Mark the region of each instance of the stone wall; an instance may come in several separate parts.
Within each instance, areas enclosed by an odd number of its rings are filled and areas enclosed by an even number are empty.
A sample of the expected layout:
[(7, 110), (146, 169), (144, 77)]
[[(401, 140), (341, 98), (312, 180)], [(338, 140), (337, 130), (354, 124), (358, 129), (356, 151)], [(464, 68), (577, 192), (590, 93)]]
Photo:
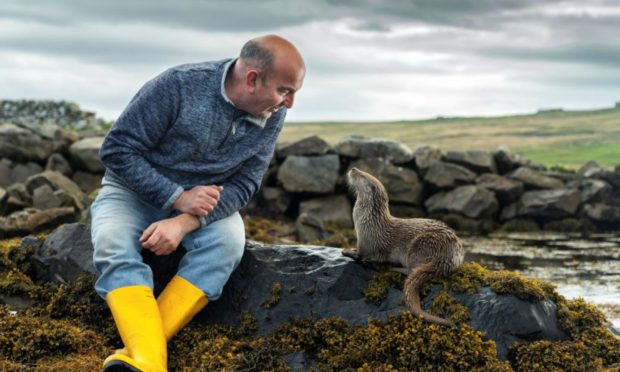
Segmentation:
[[(457, 229), (480, 233), (502, 228), (509, 231), (528, 230), (541, 228), (583, 231), (613, 230), (620, 226), (620, 166), (611, 171), (590, 162), (577, 171), (549, 168), (534, 164), (501, 147), (494, 152), (474, 151), (443, 151), (435, 147), (422, 145), (412, 150), (405, 145), (392, 140), (357, 137), (346, 137), (333, 146), (315, 135), (289, 144), (279, 143), (261, 189), (245, 211), (253, 216), (286, 217), (295, 220), (298, 236), (302, 242), (324, 239), (335, 228), (348, 228), (352, 226), (351, 213), (354, 197), (347, 188), (345, 174), (353, 166), (374, 174), (384, 183), (389, 195), (392, 214), (401, 217), (426, 217), (442, 219)], [(33, 101), (0, 101), (0, 238), (44, 230), (64, 222), (88, 219), (88, 207), (92, 200), (89, 195), (99, 187), (104, 168), (97, 157), (105, 133), (74, 131), (84, 121), (91, 123), (103, 122), (91, 113), (82, 112), (76, 105), (63, 102)]]

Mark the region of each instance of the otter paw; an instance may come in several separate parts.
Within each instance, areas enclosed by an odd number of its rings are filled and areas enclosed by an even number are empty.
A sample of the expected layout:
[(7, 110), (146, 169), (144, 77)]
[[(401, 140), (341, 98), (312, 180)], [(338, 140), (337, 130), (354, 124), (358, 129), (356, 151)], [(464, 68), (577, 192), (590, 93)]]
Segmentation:
[(345, 256), (350, 257), (354, 259), (358, 259), (359, 257), (359, 253), (357, 248), (346, 248), (342, 249), (342, 254)]

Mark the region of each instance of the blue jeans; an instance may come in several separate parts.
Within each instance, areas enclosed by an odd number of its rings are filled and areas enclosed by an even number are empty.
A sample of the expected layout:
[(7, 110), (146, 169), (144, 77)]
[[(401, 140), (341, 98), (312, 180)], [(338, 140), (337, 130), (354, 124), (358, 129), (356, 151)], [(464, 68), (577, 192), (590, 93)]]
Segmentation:
[[(144, 285), (153, 288), (153, 274), (149, 266), (143, 262), (141, 254), (142, 248), (139, 239), (143, 232), (151, 223), (178, 215), (177, 211), (163, 210), (155, 207), (143, 200), (131, 190), (115, 185), (104, 185), (91, 207), (92, 224), (91, 237), (94, 249), (93, 259), (95, 268), (100, 274), (95, 285), (96, 292), (104, 299), (110, 291), (122, 287), (136, 285)], [(190, 282), (203, 291), (210, 301), (215, 300), (220, 297), (222, 290), (230, 275), (238, 265), (243, 254), (245, 243), (245, 233), (242, 217), (237, 213), (191, 232), (184, 237), (182, 243), (187, 252), (180, 262), (177, 274)]]

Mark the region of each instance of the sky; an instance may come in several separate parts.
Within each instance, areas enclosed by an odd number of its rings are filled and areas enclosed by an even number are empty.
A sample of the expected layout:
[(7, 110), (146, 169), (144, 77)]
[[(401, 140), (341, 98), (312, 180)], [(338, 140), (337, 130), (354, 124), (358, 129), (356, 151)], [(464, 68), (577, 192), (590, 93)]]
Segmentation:
[(257, 36), (273, 33), (283, 36), (295, 44), (304, 57), (307, 69), (305, 82), (287, 116), (287, 121), (366, 121), (422, 119), (440, 116), (487, 116), (535, 112), (540, 109), (592, 109), (612, 107), (620, 98), (620, 1), (605, 0), (339, 0), (173, 0), (0, 0), (0, 99), (47, 99), (72, 101), (108, 120), (115, 119), (138, 89), (147, 81), (166, 69), (179, 64), (236, 57), (245, 41)]

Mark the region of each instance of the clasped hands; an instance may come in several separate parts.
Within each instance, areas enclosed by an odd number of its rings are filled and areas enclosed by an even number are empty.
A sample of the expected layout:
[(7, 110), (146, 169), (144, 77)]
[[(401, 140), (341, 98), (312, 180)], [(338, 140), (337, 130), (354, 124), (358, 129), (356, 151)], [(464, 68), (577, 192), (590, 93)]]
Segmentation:
[(221, 192), (224, 187), (215, 185), (205, 186), (199, 185), (183, 192), (171, 207), (183, 213), (177, 216), (152, 223), (143, 233), (139, 240), (143, 247), (157, 255), (167, 255), (173, 252), (178, 246), (186, 234), (200, 227), (199, 216), (205, 216), (213, 210), (219, 201)]

